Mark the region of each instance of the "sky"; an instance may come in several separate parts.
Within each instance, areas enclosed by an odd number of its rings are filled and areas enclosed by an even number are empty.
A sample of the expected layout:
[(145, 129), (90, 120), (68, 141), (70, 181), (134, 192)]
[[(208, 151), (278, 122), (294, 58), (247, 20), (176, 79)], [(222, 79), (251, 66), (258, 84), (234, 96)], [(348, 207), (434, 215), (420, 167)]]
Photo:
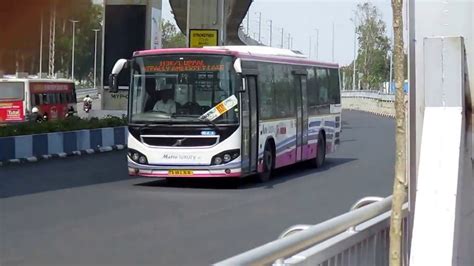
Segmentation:
[[(262, 15), (261, 32), (262, 43), (268, 44), (270, 32), (269, 19), (273, 21), (273, 46), (279, 47), (281, 42), (281, 30), (283, 27), (284, 35), (284, 46), (287, 47), (288, 33), (293, 37), (293, 48), (309, 55), (310, 39), (311, 36), (311, 58), (327, 62), (332, 62), (332, 26), (334, 22), (334, 61), (342, 65), (350, 64), (354, 57), (354, 25), (351, 19), (358, 4), (366, 1), (348, 0), (254, 0), (249, 10), (250, 18), (250, 24), (249, 31), (251, 37), (255, 35), (258, 39), (258, 31), (259, 27), (258, 18), (260, 11)], [(392, 24), (391, 0), (373, 0), (371, 1), (379, 10), (383, 20), (387, 25), (387, 35), (390, 36)], [(162, 12), (163, 19), (174, 21), (174, 20), (168, 0), (162, 0), (163, 7)], [(318, 58), (316, 58), (316, 28), (319, 29), (318, 54)], [(247, 23), (245, 19), (242, 24), (246, 27)], [(93, 0), (97, 2), (101, 0)]]
[[(249, 10), (250, 18), (250, 36), (258, 36), (259, 23), (258, 22), (259, 13), (262, 12), (262, 25), (261, 35), (263, 43), (268, 44), (270, 32), (270, 20), (272, 20), (273, 28), (273, 38), (272, 45), (278, 47), (281, 45), (281, 30), (283, 27), (284, 35), (284, 47), (286, 48), (288, 44), (288, 32), (293, 36), (293, 48), (302, 52), (307, 55), (309, 54), (310, 38), (311, 36), (311, 58), (316, 60), (316, 28), (319, 29), (319, 37), (318, 60), (328, 62), (332, 62), (332, 25), (334, 22), (334, 61), (342, 65), (350, 64), (354, 57), (354, 25), (351, 19), (358, 3), (363, 1), (339, 0), (254, 0)], [(383, 19), (387, 25), (387, 30), (391, 31), (392, 23), (391, 2), (388, 0), (375, 0), (371, 1), (379, 10)], [(174, 20), (170, 8), (168, 0), (163, 0), (163, 19)], [(245, 28), (247, 24), (244, 18), (243, 24)], [(390, 36), (388, 31), (387, 35)]]

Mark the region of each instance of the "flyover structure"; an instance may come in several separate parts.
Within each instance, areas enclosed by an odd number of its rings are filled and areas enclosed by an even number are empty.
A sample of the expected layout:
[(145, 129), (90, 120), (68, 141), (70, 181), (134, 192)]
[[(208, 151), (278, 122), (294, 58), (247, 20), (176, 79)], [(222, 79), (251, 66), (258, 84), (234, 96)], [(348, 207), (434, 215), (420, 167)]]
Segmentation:
[(242, 31), (240, 29), (240, 25), (243, 19), (246, 15), (253, 0), (195, 0), (191, 1), (185, 0), (170, 0), (170, 4), (177, 24), (181, 31), (188, 37), (188, 29), (215, 29), (219, 31), (219, 45), (231, 45), (254, 44), (249, 38), (245, 38)]

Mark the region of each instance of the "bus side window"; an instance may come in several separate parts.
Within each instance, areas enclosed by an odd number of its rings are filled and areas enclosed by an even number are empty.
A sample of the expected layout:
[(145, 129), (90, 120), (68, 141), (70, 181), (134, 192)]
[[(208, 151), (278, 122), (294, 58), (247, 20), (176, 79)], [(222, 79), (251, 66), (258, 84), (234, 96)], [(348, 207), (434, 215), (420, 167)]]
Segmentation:
[(41, 93), (42, 103), (43, 104), (49, 104), (50, 102), (48, 96), (48, 94), (44, 93), (42, 95)]
[(325, 105), (329, 104), (329, 80), (328, 73), (327, 69), (322, 68), (318, 68), (317, 70), (317, 74), (318, 94), (318, 100), (319, 105)]
[(68, 103), (67, 96), (67, 94), (65, 93), (61, 93), (59, 94), (60, 96), (60, 102), (61, 104), (65, 104)]
[(33, 98), (32, 96), (32, 106), (38, 106), (42, 104), (42, 99), (41, 94), (32, 94)]
[(316, 76), (315, 69), (311, 67), (312, 68), (308, 68), (308, 74), (307, 95), (308, 113), (311, 115), (317, 115), (318, 113), (318, 108), (317, 110), (318, 104), (318, 92)]
[(330, 69), (329, 72), (330, 80), (329, 99), (331, 104), (339, 104), (340, 102), (340, 90), (339, 85), (340, 87), (339, 80), (339, 73), (338, 69)]

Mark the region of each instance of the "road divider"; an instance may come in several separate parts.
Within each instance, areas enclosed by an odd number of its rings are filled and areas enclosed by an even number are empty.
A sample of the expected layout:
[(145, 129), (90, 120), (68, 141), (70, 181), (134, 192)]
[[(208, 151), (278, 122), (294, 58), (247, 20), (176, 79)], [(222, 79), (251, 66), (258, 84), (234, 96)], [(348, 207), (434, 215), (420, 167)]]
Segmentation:
[(83, 130), (64, 132), (58, 132), (32, 135), (28, 135), (5, 137), (0, 137), (0, 166), (13, 163), (32, 162), (54, 158), (60, 158), (105, 152), (116, 150), (120, 150), (125, 148), (128, 135), (128, 131), (127, 127), (114, 127), (112, 128), (104, 128)]

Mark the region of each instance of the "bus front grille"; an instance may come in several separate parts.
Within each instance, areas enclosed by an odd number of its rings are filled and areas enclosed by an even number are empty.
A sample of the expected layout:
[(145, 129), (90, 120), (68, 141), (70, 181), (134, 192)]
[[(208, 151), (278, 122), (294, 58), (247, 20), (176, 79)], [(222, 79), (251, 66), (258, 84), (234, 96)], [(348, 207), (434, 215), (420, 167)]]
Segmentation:
[(171, 136), (148, 136), (144, 135), (146, 136), (141, 136), (142, 142), (147, 145), (151, 146), (162, 147), (201, 147), (212, 146), (217, 144), (219, 139), (218, 136), (213, 137), (191, 136), (177, 136), (179, 137)]

